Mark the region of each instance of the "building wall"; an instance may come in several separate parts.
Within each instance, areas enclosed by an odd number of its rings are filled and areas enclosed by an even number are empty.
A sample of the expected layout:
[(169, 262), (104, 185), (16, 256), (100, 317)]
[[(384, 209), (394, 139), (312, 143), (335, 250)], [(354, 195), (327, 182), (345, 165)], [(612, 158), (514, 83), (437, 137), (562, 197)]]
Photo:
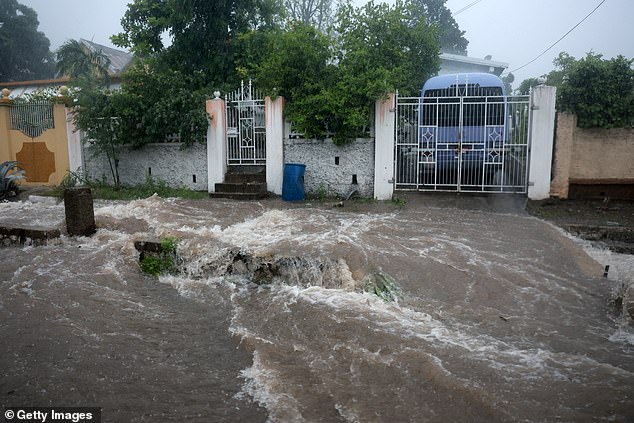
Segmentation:
[[(123, 149), (120, 156), (119, 169), (120, 180), (123, 185), (136, 185), (145, 183), (148, 175), (166, 182), (170, 185), (176, 187), (185, 187), (194, 190), (207, 191), (207, 144), (197, 144), (187, 147), (180, 143), (162, 143), (160, 144), (149, 144), (138, 149), (134, 149), (127, 147)], [(85, 171), (88, 178), (96, 180), (105, 180), (109, 183), (113, 182), (109, 165), (105, 155), (94, 155), (89, 146), (85, 146), (84, 158), (85, 162)]]
[(554, 167), (554, 176), (551, 186), (551, 195), (563, 198), (568, 198), (570, 185), (594, 185), (604, 187), (610, 185), (634, 185), (634, 128), (598, 129), (600, 128), (586, 129), (577, 127), (575, 115), (568, 113), (559, 113), (557, 119), (557, 128)]
[(54, 122), (54, 128), (46, 130), (40, 136), (32, 138), (17, 130), (12, 130), (10, 124), (11, 102), (8, 98), (3, 98), (0, 105), (0, 163), (6, 161), (19, 161), (22, 168), (26, 170), (26, 178), (25, 185), (58, 185), (66, 175), (70, 168), (69, 160), (66, 119), (66, 112), (63, 104), (54, 104), (53, 108)]
[[(374, 189), (374, 139), (370, 138), (357, 139), (351, 143), (341, 146), (336, 145), (329, 139), (324, 140), (304, 139), (284, 139), (284, 163), (299, 163), (307, 165), (304, 178), (305, 190), (310, 195), (317, 195), (321, 192), (325, 192), (329, 196), (345, 197), (353, 189), (358, 189), (358, 195), (365, 197), (372, 197)], [(353, 186), (353, 175), (356, 175), (357, 185)]]

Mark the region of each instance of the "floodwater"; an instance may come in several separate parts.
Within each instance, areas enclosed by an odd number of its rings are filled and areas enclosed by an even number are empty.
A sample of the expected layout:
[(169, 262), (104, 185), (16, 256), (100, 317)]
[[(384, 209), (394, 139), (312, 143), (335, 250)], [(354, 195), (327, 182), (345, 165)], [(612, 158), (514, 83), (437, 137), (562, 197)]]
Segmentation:
[[(185, 201), (153, 197), (127, 203), (97, 202), (95, 211), (99, 232), (91, 238), (68, 238), (44, 247), (2, 247), (0, 263), (0, 396), (3, 405), (38, 406), (102, 406), (104, 421), (188, 421), (357, 422), (632, 421), (634, 417), (634, 324), (611, 301), (622, 279), (631, 276), (629, 258), (600, 251), (571, 239), (549, 224), (521, 214), (434, 207), (374, 207), (371, 203), (362, 211), (305, 207), (283, 208), (279, 201), (240, 203), (229, 201)], [(134, 240), (177, 237), (181, 274), (157, 279), (140, 274)], [(0, 204), (0, 223), (63, 227), (63, 206), (26, 202)], [(285, 269), (266, 284), (257, 284), (247, 275), (232, 271), (237, 253), (284, 264)], [(365, 290), (378, 273), (397, 283), (397, 301), (388, 302)], [(612, 265), (610, 278), (601, 277), (608, 260)]]

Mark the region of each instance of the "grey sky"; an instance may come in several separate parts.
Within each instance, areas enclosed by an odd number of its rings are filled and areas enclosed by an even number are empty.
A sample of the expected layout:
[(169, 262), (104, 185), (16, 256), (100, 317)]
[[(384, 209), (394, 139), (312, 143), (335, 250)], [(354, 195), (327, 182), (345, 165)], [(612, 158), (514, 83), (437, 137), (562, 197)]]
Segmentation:
[[(494, 60), (509, 63), (512, 70), (526, 64), (563, 35), (599, 4), (601, 0), (481, 0), (476, 4), (455, 17), (469, 42), (469, 56), (482, 58), (487, 55), (492, 55)], [(607, 0), (597, 11), (556, 46), (533, 64), (515, 73), (517, 86), (523, 79), (544, 74), (552, 70), (552, 61), (560, 51), (566, 51), (576, 57), (581, 57), (591, 50), (608, 58), (621, 54), (629, 58), (634, 57), (634, 0)], [(121, 30), (120, 21), (130, 0), (19, 0), (37, 11), (40, 22), (40, 30), (47, 34), (54, 50), (68, 39), (85, 38), (104, 45), (112, 46), (109, 37)], [(447, 5), (454, 13), (470, 4), (475, 0), (448, 0)], [(365, 0), (354, 0), (357, 5), (365, 4)]]

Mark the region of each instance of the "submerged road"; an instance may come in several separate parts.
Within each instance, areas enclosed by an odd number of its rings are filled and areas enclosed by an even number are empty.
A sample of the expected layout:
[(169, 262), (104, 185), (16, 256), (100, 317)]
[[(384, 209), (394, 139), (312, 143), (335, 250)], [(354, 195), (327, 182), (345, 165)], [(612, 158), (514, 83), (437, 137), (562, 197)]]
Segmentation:
[[(163, 200), (157, 197), (129, 202), (96, 202), (98, 232), (92, 238), (63, 238), (44, 247), (2, 247), (0, 262), (0, 398), (3, 405), (102, 406), (104, 421), (347, 421), (351, 422), (390, 421), (627, 421), (634, 418), (634, 324), (611, 302), (619, 281), (603, 278), (603, 264), (590, 257), (581, 244), (551, 225), (523, 213), (523, 199), (515, 197), (408, 196), (406, 205), (355, 201), (337, 209), (321, 203), (288, 205), (276, 199), (257, 202)], [(157, 279), (141, 274), (134, 240), (177, 238), (181, 273)], [(0, 223), (63, 228), (63, 206), (25, 202), (0, 204)], [(234, 272), (236, 252), (285, 265), (270, 284), (261, 285)], [(385, 301), (367, 290), (378, 273), (394, 283), (397, 301)]]

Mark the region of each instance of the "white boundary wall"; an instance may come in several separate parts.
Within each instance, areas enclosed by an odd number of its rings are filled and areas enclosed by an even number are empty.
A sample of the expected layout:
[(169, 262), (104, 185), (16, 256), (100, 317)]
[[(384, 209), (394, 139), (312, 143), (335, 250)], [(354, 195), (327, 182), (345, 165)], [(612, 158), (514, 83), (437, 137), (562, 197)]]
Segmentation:
[[(124, 147), (120, 154), (119, 171), (121, 183), (125, 185), (138, 185), (146, 182), (148, 175), (164, 181), (169, 185), (175, 187), (184, 187), (199, 191), (207, 191), (207, 146), (201, 143), (186, 147), (179, 143), (161, 143), (159, 144), (149, 144), (138, 149)], [(92, 154), (89, 146), (84, 146), (84, 162), (86, 175), (93, 180), (104, 180), (109, 183), (113, 184), (110, 168), (105, 155), (100, 155), (96, 157)]]

